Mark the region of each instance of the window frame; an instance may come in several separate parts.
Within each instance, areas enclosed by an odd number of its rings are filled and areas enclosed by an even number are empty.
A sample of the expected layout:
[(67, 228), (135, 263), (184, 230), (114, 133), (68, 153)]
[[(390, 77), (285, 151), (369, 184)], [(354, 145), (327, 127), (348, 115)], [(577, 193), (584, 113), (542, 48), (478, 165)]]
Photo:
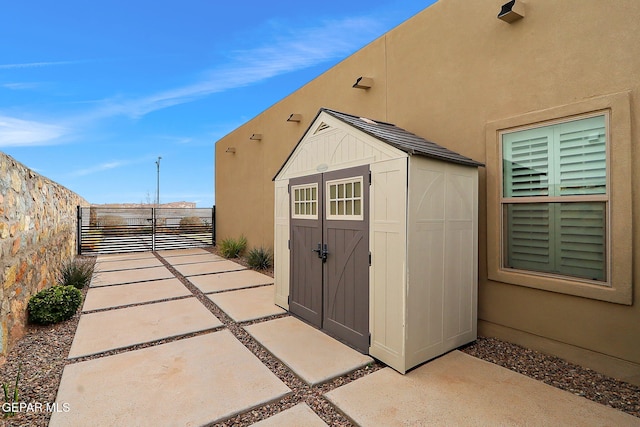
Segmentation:
[[(333, 220), (360, 221), (364, 220), (364, 180), (362, 176), (357, 176), (353, 177), (343, 178), (334, 180), (326, 181), (325, 196), (326, 201), (325, 206), (325, 219), (330, 221)], [(345, 202), (349, 200), (355, 202), (356, 200), (360, 200), (360, 213), (347, 215), (348, 214), (331, 214), (331, 202), (334, 201), (338, 202), (341, 201)], [(356, 197), (353, 194), (351, 197), (347, 197), (345, 192), (344, 197), (338, 197), (337, 194), (335, 199), (331, 199), (331, 193), (330, 189), (331, 185), (350, 184), (360, 183), (360, 196)]]
[[(486, 252), (480, 252), (486, 264), (486, 273), (481, 269), (481, 281), (485, 274), (487, 286), (515, 285), (532, 289), (627, 305), (633, 304), (633, 232), (633, 221), (632, 148), (633, 144), (631, 120), (631, 92), (625, 91), (590, 98), (568, 104), (517, 114), (511, 113), (503, 118), (485, 122), (486, 167), (485, 171), (486, 193)], [(608, 259), (608, 286), (568, 277), (502, 268), (502, 215), (500, 199), (502, 194), (501, 177), (500, 131), (535, 126), (541, 123), (550, 123), (593, 114), (609, 113), (608, 139), (609, 185), (609, 215), (607, 219), (609, 244)]]
[[(611, 237), (609, 219), (611, 215), (609, 199), (611, 190), (610, 155), (610, 114), (608, 110), (603, 110), (526, 125), (513, 128), (503, 129), (498, 132), (499, 165), (500, 209), (501, 213), (500, 218), (500, 268), (504, 270), (511, 270), (533, 275), (556, 277), (601, 286), (611, 287), (611, 264), (610, 253)], [(606, 172), (605, 185), (606, 190), (604, 194), (559, 195), (515, 196), (505, 196), (504, 146), (504, 139), (505, 135), (536, 129), (548, 128), (595, 117), (603, 117), (605, 129), (605, 164)], [(511, 267), (506, 265), (507, 255), (507, 229), (505, 208), (509, 205), (524, 204), (529, 204), (582, 203), (605, 203), (605, 241), (604, 261), (605, 269), (604, 280), (589, 279), (572, 275)], [(555, 182), (549, 182), (549, 193), (555, 193), (551, 188)], [(554, 160), (553, 154), (549, 154), (548, 161)], [(549, 243), (554, 239), (550, 237)]]
[[(305, 184), (291, 186), (291, 218), (294, 219), (318, 220), (318, 183), (307, 183)], [(315, 204), (315, 214), (296, 214), (296, 209), (295, 211), (296, 204), (302, 204), (304, 203), (310, 203), (311, 205)], [(311, 190), (315, 189), (315, 199), (303, 200), (296, 200), (295, 195), (297, 190), (307, 190), (307, 189)]]

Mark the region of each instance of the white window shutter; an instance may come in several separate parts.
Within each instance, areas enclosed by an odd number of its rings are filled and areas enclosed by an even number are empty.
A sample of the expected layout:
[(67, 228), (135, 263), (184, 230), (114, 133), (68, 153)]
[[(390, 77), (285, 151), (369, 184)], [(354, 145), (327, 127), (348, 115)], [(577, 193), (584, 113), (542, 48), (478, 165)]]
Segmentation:
[(604, 115), (565, 123), (554, 127), (556, 146), (554, 159), (558, 162), (558, 173), (555, 180), (559, 188), (555, 188), (554, 195), (558, 196), (575, 195), (606, 194), (606, 141), (605, 120)]
[(548, 128), (538, 128), (503, 135), (503, 165), (504, 197), (518, 197), (545, 196), (549, 195), (549, 179), (550, 169), (549, 158), (550, 144), (554, 132)]

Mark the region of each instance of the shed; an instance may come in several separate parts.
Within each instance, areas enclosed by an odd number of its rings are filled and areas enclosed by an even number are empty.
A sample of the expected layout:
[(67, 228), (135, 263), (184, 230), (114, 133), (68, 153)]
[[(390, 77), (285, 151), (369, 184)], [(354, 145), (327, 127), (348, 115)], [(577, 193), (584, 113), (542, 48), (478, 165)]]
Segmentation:
[(355, 348), (378, 359), (402, 373), (419, 364), (477, 339), (477, 311), (478, 169), (482, 164), (433, 143), (394, 125), (322, 108), (275, 177), (275, 302), (295, 315)]

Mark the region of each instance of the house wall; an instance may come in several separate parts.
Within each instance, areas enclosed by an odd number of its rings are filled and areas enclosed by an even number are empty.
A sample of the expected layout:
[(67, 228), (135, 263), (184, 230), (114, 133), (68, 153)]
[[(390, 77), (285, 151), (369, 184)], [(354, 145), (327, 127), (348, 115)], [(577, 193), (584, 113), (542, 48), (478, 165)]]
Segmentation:
[[(626, 113), (613, 106), (611, 123), (612, 151), (626, 145), (628, 156), (618, 158), (629, 172), (626, 181), (612, 182), (614, 204), (619, 205), (625, 220), (611, 222), (613, 236), (627, 234), (629, 246), (617, 249), (619, 257), (612, 261), (628, 269), (629, 300), (621, 304), (489, 279), (488, 247), (496, 238), (491, 232), (496, 225), (488, 222), (496, 206), (487, 199), (488, 190), (495, 186), (496, 165), (487, 163), (487, 169), (479, 169), (479, 334), (491, 335), (539, 349), (640, 384), (640, 264), (637, 260), (640, 245), (640, 197), (637, 196), (640, 169), (640, 150), (636, 147), (640, 132), (640, 1), (526, 0), (526, 17), (509, 25), (495, 18), (504, 0), (441, 0), (332, 68), (216, 143), (216, 205), (220, 238), (245, 234), (250, 245), (273, 245), (274, 213), (272, 178), (307, 128), (321, 106), (392, 123), (480, 162), (488, 162), (487, 152), (498, 142), (486, 135), (494, 122), (509, 122), (510, 118), (547, 116), (545, 112), (563, 111), (564, 106), (579, 106), (593, 99), (626, 93)], [(374, 78), (374, 86), (368, 90), (350, 88), (359, 75)], [(292, 112), (304, 116), (301, 123), (288, 123), (286, 119)], [(263, 133), (260, 143), (247, 139), (253, 133)], [(565, 109), (568, 115), (581, 113), (580, 107)], [(236, 154), (225, 153), (227, 147), (236, 147)]]
[(4, 357), (12, 344), (24, 334), (26, 322), (26, 308), (29, 298), (40, 290), (55, 284), (55, 274), (61, 265), (76, 255), (76, 206), (81, 205), (88, 206), (88, 202), (66, 188), (38, 174), (5, 154), (0, 152), (0, 318), (0, 358)]

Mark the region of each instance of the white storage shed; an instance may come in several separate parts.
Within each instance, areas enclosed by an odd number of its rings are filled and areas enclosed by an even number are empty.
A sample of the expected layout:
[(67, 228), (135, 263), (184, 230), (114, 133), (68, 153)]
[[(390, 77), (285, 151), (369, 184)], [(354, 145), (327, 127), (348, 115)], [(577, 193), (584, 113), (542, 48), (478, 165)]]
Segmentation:
[(481, 164), (391, 124), (322, 108), (275, 177), (275, 266), (276, 304), (357, 349), (378, 359), (402, 373), (419, 364), (477, 339), (477, 314), (478, 168)]

